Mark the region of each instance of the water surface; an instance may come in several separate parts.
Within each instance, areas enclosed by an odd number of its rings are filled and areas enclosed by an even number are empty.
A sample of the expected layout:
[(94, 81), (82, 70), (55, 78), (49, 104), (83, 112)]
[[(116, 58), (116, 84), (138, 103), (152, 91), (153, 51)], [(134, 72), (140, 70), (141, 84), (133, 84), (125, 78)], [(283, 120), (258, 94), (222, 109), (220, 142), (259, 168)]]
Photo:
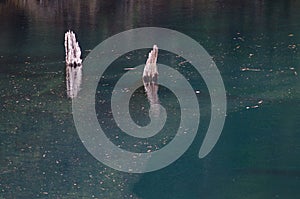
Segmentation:
[[(1, 98), (0, 127), (0, 198), (136, 198), (143, 199), (162, 198), (166, 199), (231, 198), (294, 198), (299, 195), (300, 177), (300, 92), (299, 88), (300, 60), (300, 2), (291, 0), (265, 1), (221, 1), (153, 1), (77, 1), (73, 0), (51, 1), (30, 1), (5, 0), (0, 2), (0, 94)], [(227, 93), (228, 107), (226, 122), (220, 139), (211, 153), (203, 159), (198, 159), (197, 155), (209, 122), (210, 112), (210, 102), (207, 89), (201, 78), (188, 63), (183, 70), (180, 58), (167, 52), (160, 52), (158, 61), (172, 66), (188, 76), (195, 90), (200, 90), (199, 103), (202, 112), (200, 125), (196, 139), (187, 152), (173, 164), (159, 171), (143, 174), (130, 174), (116, 171), (95, 160), (84, 147), (77, 134), (72, 116), (71, 100), (66, 96), (64, 52), (64, 34), (69, 28), (75, 31), (85, 58), (92, 49), (105, 39), (122, 31), (145, 26), (165, 27), (179, 31), (191, 37), (200, 43), (213, 58), (221, 73)], [(130, 52), (114, 62), (103, 81), (108, 85), (103, 97), (108, 98), (113, 85), (117, 78), (124, 73), (123, 67), (131, 67), (144, 63), (149, 49), (134, 52)], [(173, 133), (166, 132), (155, 139), (139, 143), (138, 147), (133, 147), (134, 140), (129, 137), (116, 138), (113, 123), (109, 123), (107, 135), (116, 143), (131, 150), (145, 151), (147, 146), (154, 144), (159, 139), (164, 141), (156, 146), (161, 147), (173, 138)], [(142, 106), (149, 107), (144, 89), (140, 88), (135, 93), (130, 104), (133, 118), (137, 123), (143, 125), (149, 122), (146, 112), (140, 111)], [(176, 128), (176, 114), (179, 108), (175, 96), (162, 86), (159, 91), (160, 100), (173, 114), (175, 123), (169, 127)], [(107, 106), (95, 106), (98, 112), (106, 110)], [(112, 121), (109, 115), (102, 120)]]

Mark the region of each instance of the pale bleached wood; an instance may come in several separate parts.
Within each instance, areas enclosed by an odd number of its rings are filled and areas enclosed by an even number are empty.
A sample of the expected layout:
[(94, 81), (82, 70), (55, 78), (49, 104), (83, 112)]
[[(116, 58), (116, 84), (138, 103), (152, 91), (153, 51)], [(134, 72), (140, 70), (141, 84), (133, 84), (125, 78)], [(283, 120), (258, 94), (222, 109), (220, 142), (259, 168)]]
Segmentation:
[(157, 82), (158, 78), (157, 62), (158, 54), (158, 46), (154, 45), (148, 56), (145, 67), (144, 66), (143, 76), (143, 80), (144, 88), (146, 92), (148, 100), (150, 104), (150, 110), (153, 114), (153, 116), (158, 117), (159, 117), (160, 113), (160, 108), (158, 94), (158, 86)]
[(76, 67), (77, 66), (82, 64), (81, 54), (81, 50), (77, 41), (76, 42), (76, 37), (74, 33), (74, 32), (69, 30), (69, 31), (65, 33), (65, 60), (67, 65)]
[(67, 96), (71, 98), (75, 98), (79, 92), (82, 79), (82, 63), (81, 54), (81, 50), (75, 36), (74, 32), (73, 32), (69, 30), (69, 31), (65, 33), (65, 50), (66, 56), (65, 54), (66, 68), (66, 78)]
[(157, 65), (156, 65), (158, 54), (158, 48), (155, 44), (153, 47), (153, 48), (149, 54), (147, 59), (146, 64), (144, 68), (143, 75), (143, 79), (146, 81), (156, 81), (158, 74)]

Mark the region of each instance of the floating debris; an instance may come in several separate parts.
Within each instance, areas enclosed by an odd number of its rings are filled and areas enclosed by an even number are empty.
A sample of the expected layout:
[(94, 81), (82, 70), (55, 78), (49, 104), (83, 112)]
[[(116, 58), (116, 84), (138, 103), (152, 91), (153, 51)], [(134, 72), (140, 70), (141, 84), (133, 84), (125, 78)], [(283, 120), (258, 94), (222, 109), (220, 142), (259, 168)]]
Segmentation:
[(128, 67), (130, 68), (124, 68), (125, 71), (129, 71), (134, 70), (137, 68), (132, 68)]
[(291, 49), (295, 49), (297, 47), (296, 44), (291, 44), (287, 46), (289, 47), (287, 48)]
[(80, 87), (82, 79), (82, 59), (80, 58), (81, 54), (81, 50), (77, 41), (76, 40), (75, 34), (71, 31), (69, 29), (69, 31), (65, 33), (65, 49), (66, 57), (65, 55), (66, 67), (66, 77), (67, 93), (68, 97), (72, 98), (76, 97), (80, 89)]
[(245, 41), (245, 39), (241, 37), (237, 37), (238, 40)]
[(249, 71), (260, 72), (261, 70), (262, 69), (253, 68), (249, 68), (245, 67), (247, 68), (241, 68), (241, 71)]
[(263, 100), (259, 100), (256, 105), (248, 106), (246, 106), (247, 111), (249, 109), (255, 109), (261, 107), (259, 106), (263, 104)]
[(180, 66), (186, 64), (184, 63), (189, 63), (191, 62), (186, 60), (181, 62), (178, 64)]
[(290, 67), (290, 70), (293, 71), (294, 75), (297, 76), (298, 74), (294, 67)]

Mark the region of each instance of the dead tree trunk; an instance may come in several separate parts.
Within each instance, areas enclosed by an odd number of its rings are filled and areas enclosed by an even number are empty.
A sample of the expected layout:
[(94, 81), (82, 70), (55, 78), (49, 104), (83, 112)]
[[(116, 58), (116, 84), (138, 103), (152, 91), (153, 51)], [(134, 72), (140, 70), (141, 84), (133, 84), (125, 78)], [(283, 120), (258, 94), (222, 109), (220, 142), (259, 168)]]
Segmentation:
[(76, 97), (80, 89), (81, 82), (82, 78), (82, 59), (80, 58), (81, 54), (81, 51), (78, 43), (76, 40), (75, 34), (71, 31), (69, 31), (65, 33), (65, 49), (66, 57), (65, 55), (66, 69), (66, 76), (67, 96), (71, 98), (72, 98)]
[(154, 116), (158, 117), (160, 113), (159, 104), (159, 100), (157, 92), (158, 92), (158, 83), (157, 85), (158, 77), (158, 72), (156, 63), (157, 61), (158, 53), (158, 49), (156, 45), (154, 45), (152, 51), (149, 53), (143, 73), (143, 80), (144, 88), (147, 94), (147, 97), (149, 101), (150, 105), (150, 110), (154, 115)]
[(68, 66), (72, 66), (74, 67), (78, 66), (82, 64), (82, 61), (80, 57), (81, 55), (81, 50), (77, 41), (76, 40), (75, 34), (71, 31), (69, 29), (69, 31), (65, 33), (65, 51), (66, 55), (65, 59), (67, 67)]
[(158, 48), (155, 44), (153, 47), (153, 48), (149, 54), (147, 59), (146, 64), (144, 68), (143, 75), (143, 79), (144, 81), (149, 83), (152, 82), (157, 82), (158, 73), (157, 68), (156, 61), (157, 63), (158, 52)]

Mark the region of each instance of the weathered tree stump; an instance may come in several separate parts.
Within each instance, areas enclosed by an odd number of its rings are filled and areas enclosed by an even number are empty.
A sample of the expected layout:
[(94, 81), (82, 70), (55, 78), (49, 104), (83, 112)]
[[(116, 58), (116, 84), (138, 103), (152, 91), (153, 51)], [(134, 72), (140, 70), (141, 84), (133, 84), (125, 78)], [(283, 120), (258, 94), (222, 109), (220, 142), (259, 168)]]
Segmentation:
[(158, 47), (154, 44), (153, 48), (149, 54), (144, 68), (143, 75), (143, 80), (144, 88), (147, 94), (147, 97), (149, 101), (150, 105), (150, 110), (153, 114), (153, 115), (158, 117), (160, 113), (159, 102), (158, 93), (157, 95), (158, 89), (158, 72), (156, 62), (157, 62), (158, 52)]
[(75, 67), (80, 65), (82, 64), (81, 55), (81, 50), (77, 41), (76, 42), (76, 37), (74, 33), (73, 32), (69, 30), (69, 31), (65, 33), (65, 51), (66, 55), (65, 59), (66, 63), (67, 66), (71, 66)]
[(150, 83), (151, 82), (157, 82), (158, 74), (156, 62), (157, 62), (158, 52), (158, 48), (155, 44), (153, 47), (153, 48), (149, 54), (147, 59), (146, 64), (144, 68), (143, 75), (143, 81)]
[(72, 31), (69, 31), (65, 33), (65, 49), (66, 57), (65, 55), (66, 69), (66, 76), (67, 96), (71, 98), (72, 98), (76, 97), (80, 89), (80, 87), (82, 79), (82, 59), (80, 58), (81, 54), (81, 50), (77, 41), (75, 35)]

